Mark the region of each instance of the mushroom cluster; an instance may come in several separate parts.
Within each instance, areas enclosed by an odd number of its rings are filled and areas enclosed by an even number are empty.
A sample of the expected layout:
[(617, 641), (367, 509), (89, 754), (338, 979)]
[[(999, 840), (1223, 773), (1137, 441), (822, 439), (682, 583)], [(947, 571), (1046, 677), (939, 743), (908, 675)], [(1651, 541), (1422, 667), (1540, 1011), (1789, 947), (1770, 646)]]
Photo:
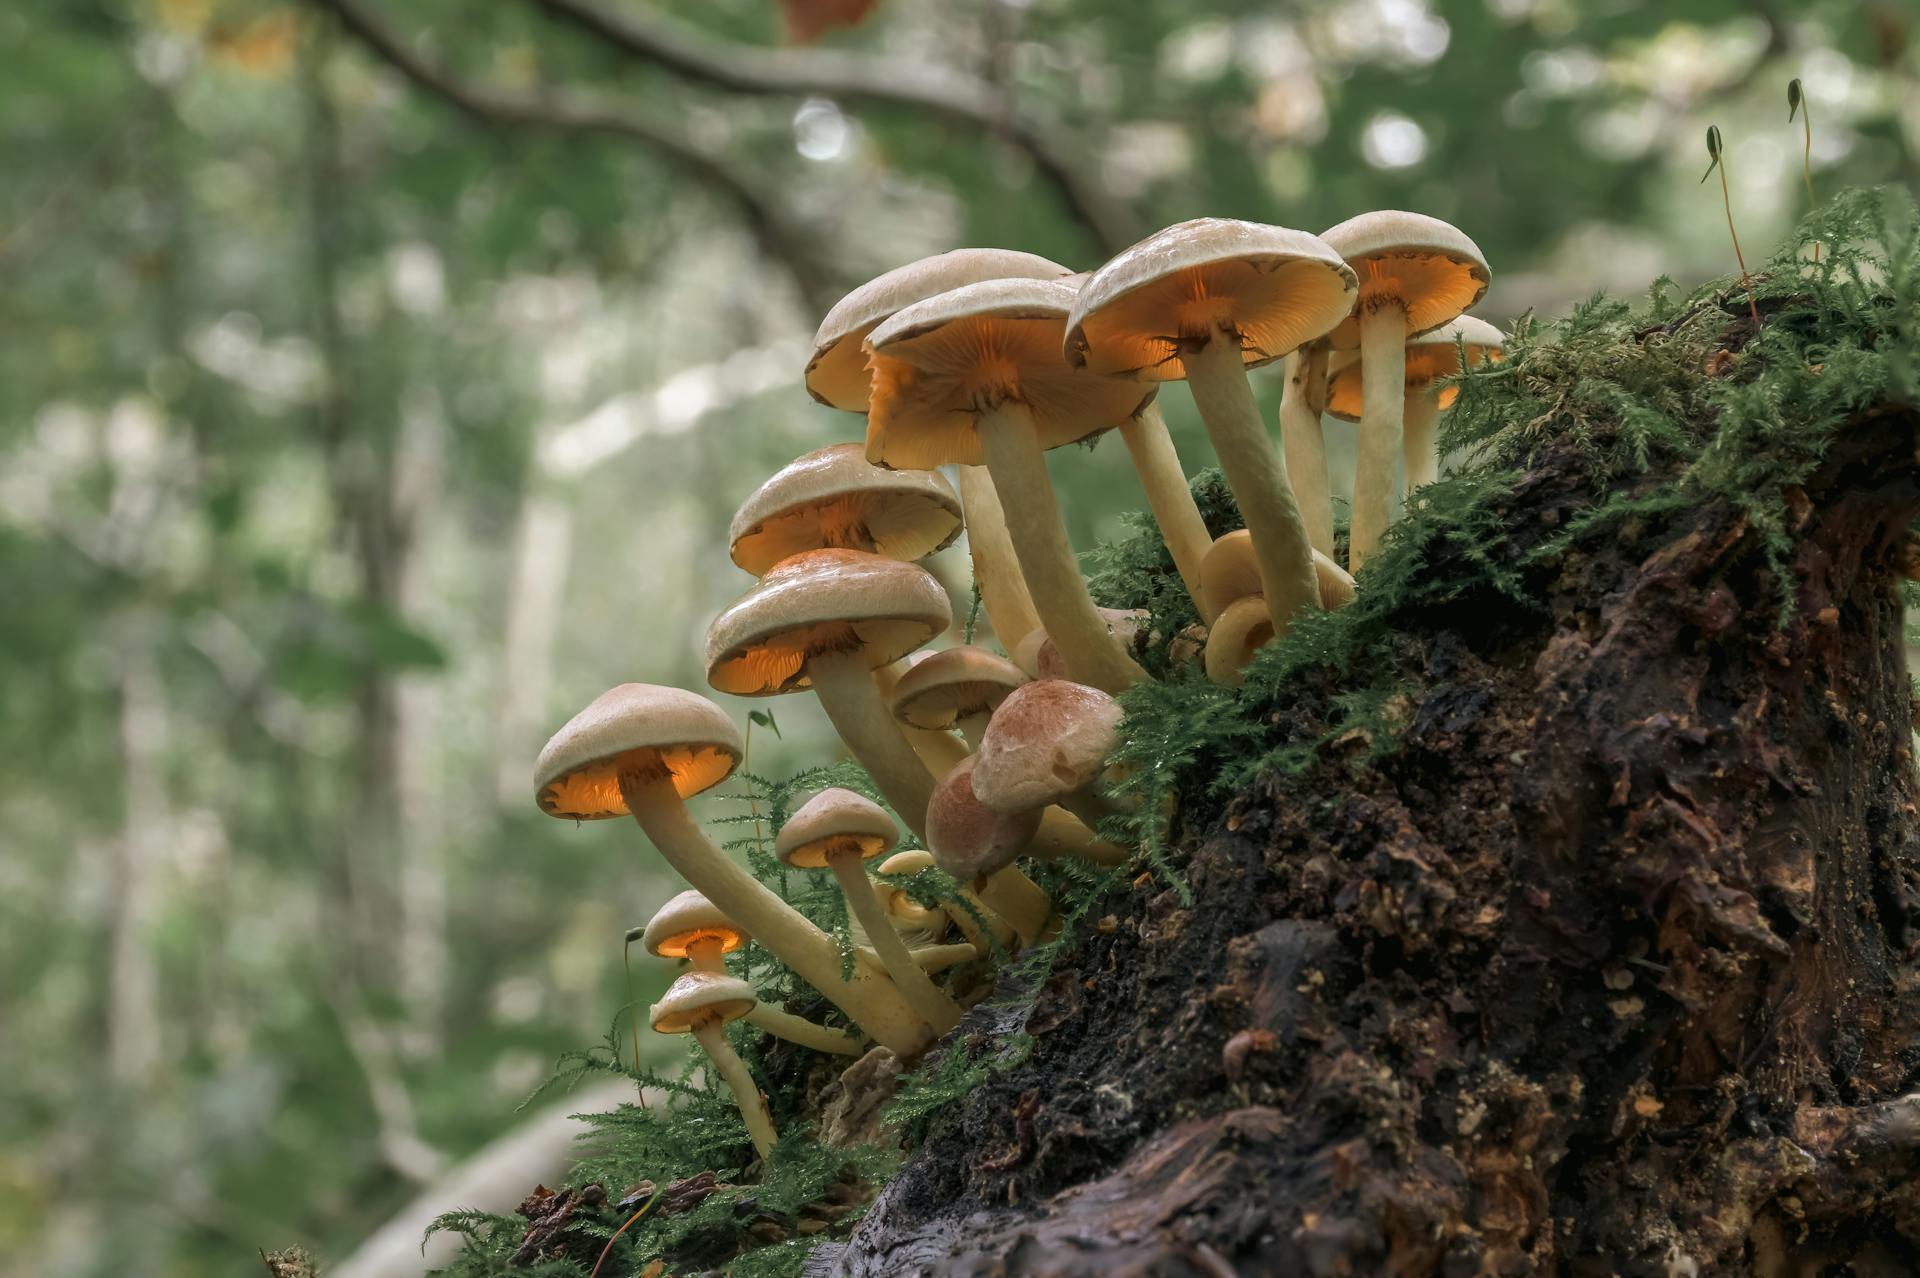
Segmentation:
[[(823, 320), (803, 380), (816, 401), (864, 417), (864, 438), (800, 456), (749, 495), (731, 524), (730, 557), (757, 580), (709, 627), (704, 664), (712, 689), (749, 698), (811, 691), (886, 806), (840, 787), (816, 793), (776, 831), (774, 850), (785, 867), (829, 871), (846, 905), (847, 947), (725, 854), (688, 815), (685, 801), (729, 778), (743, 757), (741, 735), (719, 706), (689, 691), (630, 682), (606, 692), (553, 735), (535, 766), (536, 801), (545, 813), (574, 821), (631, 815), (690, 889), (668, 901), (641, 934), (650, 952), (688, 965), (649, 1019), (659, 1032), (694, 1035), (763, 1155), (776, 1137), (764, 1099), (721, 1027), (736, 1020), (817, 1052), (852, 1056), (875, 1044), (910, 1059), (954, 1026), (992, 959), (1047, 936), (1054, 903), (1021, 866), (1065, 857), (1101, 867), (1125, 863), (1125, 812), (1106, 784), (1125, 716), (1116, 695), (1149, 676), (1140, 661), (1144, 617), (1095, 607), (1047, 472), (1047, 451), (1117, 430), (1201, 625), (1185, 637), (1211, 679), (1234, 684), (1251, 656), (1307, 610), (1339, 608), (1367, 586), (1357, 572), (1386, 529), (1395, 496), (1438, 477), (1435, 419), (1457, 391), (1446, 379), (1468, 363), (1500, 357), (1500, 333), (1463, 313), (1485, 293), (1489, 269), (1470, 238), (1422, 214), (1377, 211), (1315, 234), (1212, 217), (1165, 228), (1085, 275), (1026, 252), (962, 249), (899, 267), (852, 291)], [(1246, 527), (1211, 539), (1155, 401), (1161, 382), (1185, 380)], [(834, 1026), (768, 1006), (725, 958), (751, 942), (776, 957), (846, 1019)], [(954, 617), (946, 589), (920, 562), (965, 536), (989, 629), (1001, 648), (950, 640)], [(1359, 430), (1348, 562), (1338, 562), (1322, 420), (1328, 411)], [(1278, 447), (1256, 408), (1248, 371), (1286, 360)], [(934, 866), (961, 885), (930, 907), (900, 885)], [(922, 846), (890, 856), (904, 828)]]

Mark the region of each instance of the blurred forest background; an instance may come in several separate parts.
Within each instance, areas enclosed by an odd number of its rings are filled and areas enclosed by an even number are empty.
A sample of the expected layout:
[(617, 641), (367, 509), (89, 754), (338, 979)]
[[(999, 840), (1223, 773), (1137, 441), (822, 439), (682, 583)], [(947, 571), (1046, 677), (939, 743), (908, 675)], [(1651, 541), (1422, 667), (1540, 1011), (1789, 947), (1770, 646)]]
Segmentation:
[[(1150, 228), (1209, 213), (1318, 229), (1372, 207), (1417, 208), (1468, 230), (1495, 267), (1488, 319), (1734, 269), (1717, 184), (1699, 186), (1708, 123), (1725, 132), (1737, 223), (1752, 261), (1803, 211), (1800, 126), (1787, 124), (1786, 81), (1800, 75), (1813, 111), (1813, 184), (1920, 183), (1920, 23), (1909, 0), (298, 0), (13, 0), (0, 8), (0, 1010), (0, 1276), (152, 1278), (258, 1272), (254, 1248), (303, 1243), (336, 1260), (516, 1119), (515, 1107), (563, 1050), (597, 1042), (624, 1001), (620, 937), (675, 888), (626, 826), (570, 829), (531, 805), (529, 762), (549, 731), (610, 683), (635, 678), (699, 687), (704, 626), (748, 581), (726, 561), (730, 512), (775, 467), (860, 425), (808, 402), (798, 380), (814, 323), (841, 290), (901, 261), (961, 244), (1023, 247), (1085, 269)], [(1112, 445), (1053, 459), (1078, 545), (1113, 536), (1139, 498), (1122, 450)], [(826, 761), (829, 732), (810, 699), (794, 698), (753, 741), (757, 771)], [(1182, 386), (1163, 396), (1191, 469), (1209, 463)], [(950, 550), (936, 567), (964, 601), (967, 561)], [(634, 995), (655, 996), (665, 975), (642, 958)]]

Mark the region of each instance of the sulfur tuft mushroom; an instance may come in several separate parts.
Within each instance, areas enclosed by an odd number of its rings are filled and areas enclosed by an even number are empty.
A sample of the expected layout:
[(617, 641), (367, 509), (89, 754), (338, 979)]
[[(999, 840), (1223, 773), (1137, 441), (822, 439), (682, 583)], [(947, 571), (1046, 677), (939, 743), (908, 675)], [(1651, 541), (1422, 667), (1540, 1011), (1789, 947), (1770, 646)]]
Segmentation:
[(894, 687), (892, 705), (895, 716), (907, 725), (925, 730), (959, 729), (971, 749), (976, 749), (993, 710), (1028, 678), (1015, 664), (982, 648), (966, 645), (933, 652), (905, 673)]
[(547, 743), (535, 764), (535, 798), (541, 810), (557, 818), (578, 821), (633, 816), (664, 859), (687, 881), (849, 1016), (869, 1036), (902, 1056), (915, 1056), (929, 1040), (928, 1028), (883, 975), (859, 971), (843, 979), (839, 946), (772, 891), (725, 855), (688, 815), (683, 801), (725, 780), (739, 763), (742, 747), (737, 729), (719, 708), (700, 696), (678, 689), (629, 682), (608, 690), (561, 728)]
[[(1404, 348), (1403, 451), (1406, 490), (1410, 492), (1438, 479), (1437, 414), (1451, 406), (1460, 393), (1457, 386), (1436, 387), (1438, 383), (1461, 372), (1460, 351), (1464, 345), (1468, 367), (1503, 358), (1505, 338), (1496, 327), (1475, 317), (1463, 315), (1446, 325), (1408, 340)], [(1336, 417), (1353, 423), (1363, 419), (1363, 362), (1359, 350), (1344, 351), (1331, 363), (1326, 409)]]
[(894, 820), (875, 803), (852, 791), (834, 786), (817, 793), (791, 815), (776, 837), (775, 851), (782, 863), (797, 869), (828, 868), (840, 886), (852, 917), (859, 921), (875, 954), (903, 995), (939, 1034), (957, 1024), (963, 1010), (919, 968), (883, 909), (862, 864), (889, 851), (898, 839)]
[(1038, 812), (1057, 803), (1093, 828), (1116, 811), (1099, 793), (1098, 786), (1108, 758), (1116, 747), (1124, 712), (1117, 701), (1096, 689), (1065, 680), (1041, 680), (1024, 685), (1006, 699), (992, 717), (977, 754), (971, 785), (980, 802), (1001, 813)]
[(1359, 215), (1324, 232), (1321, 238), (1335, 249), (1360, 279), (1355, 315), (1328, 339), (1335, 349), (1359, 348), (1364, 384), (1364, 409), (1360, 424), (1347, 567), (1356, 574), (1377, 545), (1390, 519), (1394, 469), (1402, 451), (1404, 350), (1408, 338), (1446, 324), (1474, 305), (1484, 294), (1491, 278), (1484, 256), (1469, 237), (1445, 222), (1421, 214), (1388, 210)]
[[(685, 959), (694, 970), (725, 974), (724, 955), (744, 947), (750, 938), (747, 933), (697, 890), (687, 889), (667, 901), (637, 935), (648, 952), (656, 957)], [(759, 1001), (743, 1019), (775, 1037), (822, 1052), (856, 1057), (863, 1051), (864, 1039), (841, 1030), (818, 1024)]]
[[(1201, 565), (1202, 592), (1215, 616), (1205, 642), (1203, 661), (1208, 678), (1217, 683), (1236, 685), (1241, 682), (1240, 672), (1256, 651), (1274, 638), (1274, 631), (1259, 594), (1261, 584), (1249, 534), (1244, 529), (1231, 531), (1215, 541)], [(1315, 550), (1313, 559), (1320, 605), (1329, 611), (1343, 607), (1354, 598), (1354, 580), (1332, 560)]]
[(1268, 605), (1277, 630), (1286, 628), (1295, 610), (1316, 605), (1308, 536), (1284, 461), (1269, 440), (1246, 377), (1246, 369), (1278, 359), (1325, 334), (1352, 310), (1355, 275), (1324, 242), (1302, 231), (1209, 217), (1168, 227), (1126, 250), (1096, 271), (1082, 287), (1068, 323), (1067, 354), (1071, 363), (1111, 377), (1146, 381), (1187, 380), (1222, 469), (1253, 535)]
[(914, 562), (941, 550), (958, 538), (961, 530), (961, 506), (952, 488), (936, 471), (890, 471), (868, 463), (861, 443), (828, 446), (800, 457), (771, 476), (737, 509), (728, 534), (733, 563), (757, 577), (791, 554), (824, 547), (848, 548)]
[(1279, 414), (1282, 450), (1289, 478), (1293, 484), (1310, 545), (1319, 554), (1331, 556), (1334, 550), (1334, 530), (1331, 488), (1322, 417), (1326, 406), (1329, 351), (1324, 341), (1306, 345), (1285, 358), (1284, 369), (1285, 384)]
[(765, 1159), (778, 1139), (764, 1100), (746, 1067), (727, 1040), (723, 1025), (747, 1015), (757, 1003), (756, 991), (745, 982), (720, 973), (695, 969), (683, 973), (648, 1014), (653, 1029), (660, 1034), (688, 1033), (694, 1037), (731, 1092), (758, 1155)]

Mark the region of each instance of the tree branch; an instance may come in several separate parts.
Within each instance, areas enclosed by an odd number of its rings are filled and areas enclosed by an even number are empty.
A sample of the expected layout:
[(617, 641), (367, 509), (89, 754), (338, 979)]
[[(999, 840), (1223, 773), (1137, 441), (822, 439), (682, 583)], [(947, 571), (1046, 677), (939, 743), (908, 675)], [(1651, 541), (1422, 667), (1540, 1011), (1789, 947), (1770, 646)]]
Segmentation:
[(789, 224), (774, 203), (748, 180), (683, 135), (657, 121), (601, 103), (571, 97), (522, 95), (470, 84), (416, 54), (400, 35), (353, 0), (306, 0), (311, 6), (335, 15), (344, 29), (410, 82), (482, 123), (570, 132), (604, 133), (637, 142), (688, 171), (734, 204), (763, 253), (786, 267), (812, 311), (823, 312), (840, 296), (839, 282), (808, 246), (804, 234)]
[(690, 79), (740, 93), (782, 96), (822, 96), (844, 101), (915, 108), (981, 128), (1030, 156), (1043, 180), (1055, 189), (1068, 213), (1086, 229), (1104, 254), (1116, 253), (1139, 237), (1134, 215), (1091, 174), (1082, 170), (1071, 147), (1047, 124), (1015, 116), (995, 87), (977, 77), (950, 68), (823, 49), (769, 49), (717, 41), (660, 15), (616, 15), (587, 0), (534, 0), (549, 13), (570, 22), (629, 55)]

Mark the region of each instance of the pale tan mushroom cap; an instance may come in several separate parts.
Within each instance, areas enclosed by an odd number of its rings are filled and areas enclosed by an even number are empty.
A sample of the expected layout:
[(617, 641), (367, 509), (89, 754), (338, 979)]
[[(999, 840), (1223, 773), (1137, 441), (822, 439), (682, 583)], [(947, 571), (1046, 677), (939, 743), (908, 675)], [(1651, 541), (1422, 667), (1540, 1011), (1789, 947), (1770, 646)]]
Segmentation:
[(893, 269), (847, 293), (827, 314), (816, 333), (814, 351), (805, 373), (806, 388), (817, 402), (848, 411), (864, 412), (868, 409), (869, 378), (863, 340), (874, 327), (901, 309), (960, 286), (987, 280), (1028, 277), (1047, 280), (1071, 275), (1069, 269), (1039, 256), (1015, 250), (963, 248), (930, 257)]
[(709, 684), (719, 691), (748, 696), (781, 694), (808, 687), (805, 662), (822, 653), (859, 650), (872, 669), (892, 663), (949, 628), (952, 606), (938, 581), (917, 565), (859, 551), (829, 548), (804, 552), (775, 564), (755, 586), (717, 617), (708, 631), (706, 657)]
[(714, 1019), (722, 1023), (741, 1018), (753, 1010), (759, 1001), (754, 988), (745, 981), (722, 973), (695, 970), (684, 973), (675, 980), (663, 998), (649, 1009), (649, 1023), (656, 1032), (667, 1034), (691, 1032), (695, 1025)]
[[(1201, 559), (1199, 587), (1202, 605), (1212, 616), (1221, 617), (1234, 604), (1243, 599), (1263, 596), (1263, 587), (1249, 531), (1237, 528), (1219, 537)], [(1355, 598), (1353, 578), (1337, 562), (1315, 549), (1312, 556), (1321, 606), (1329, 610), (1344, 606)]]
[(680, 689), (628, 682), (603, 693), (552, 736), (535, 761), (536, 803), (551, 816), (576, 820), (605, 819), (629, 814), (617, 779), (624, 770), (665, 771), (682, 799), (693, 796), (725, 780), (737, 766), (743, 749), (738, 731), (722, 710), (701, 696)]
[[(1467, 235), (1441, 220), (1413, 212), (1386, 210), (1359, 215), (1323, 232), (1321, 238), (1338, 252), (1359, 276), (1358, 308), (1392, 298), (1406, 307), (1409, 334), (1420, 334), (1452, 321), (1483, 298), (1491, 278), (1484, 255)], [(1327, 336), (1333, 349), (1354, 349), (1359, 345), (1358, 321), (1350, 316)]]
[(810, 869), (825, 868), (830, 856), (855, 852), (863, 861), (882, 855), (898, 842), (898, 829), (892, 817), (878, 805), (855, 792), (838, 786), (820, 791), (792, 813), (776, 837), (775, 851), (778, 858), (791, 868)]
[(934, 865), (934, 860), (930, 853), (922, 849), (912, 849), (896, 853), (884, 860), (877, 868), (882, 875), (906, 876), (916, 874)]
[(892, 471), (867, 463), (862, 443), (847, 443), (816, 450), (785, 466), (758, 488), (736, 512), (729, 532), (730, 554), (736, 565), (757, 576), (792, 554), (823, 547), (851, 548), (909, 561), (925, 558), (957, 540), (962, 527), (961, 506), (950, 484), (935, 471)]
[[(1016, 644), (1009, 655), (1014, 665), (1031, 679), (1066, 678), (1070, 673), (1056, 646), (1042, 628), (1031, 631)], [(1131, 650), (1142, 627), (1148, 624), (1150, 613), (1147, 609), (1117, 609), (1099, 606), (1096, 611), (1123, 648)]]
[[(1406, 346), (1405, 390), (1414, 392), (1460, 372), (1458, 339), (1464, 339), (1469, 366), (1486, 361), (1497, 362), (1504, 358), (1504, 336), (1495, 326), (1473, 316), (1462, 316), (1447, 324), (1411, 339)], [(1355, 349), (1334, 354), (1329, 361), (1327, 411), (1341, 420), (1358, 422), (1363, 404), (1360, 352)], [(1437, 395), (1439, 408), (1448, 409), (1458, 397), (1459, 386), (1446, 386)]]
[(950, 728), (960, 718), (993, 710), (1016, 688), (1027, 682), (1027, 676), (1013, 663), (981, 647), (962, 645), (930, 653), (908, 670), (894, 687), (892, 706), (895, 717), (913, 726), (931, 730)]
[(1005, 700), (983, 734), (972, 779), (973, 791), (983, 803), (1001, 813), (1040, 809), (1095, 782), (1117, 744), (1124, 712), (1116, 700), (1102, 691), (1066, 680), (1039, 680), (1023, 686)]
[(1181, 344), (1225, 331), (1238, 337), (1246, 366), (1258, 366), (1284, 356), (1329, 331), (1351, 312), (1355, 296), (1355, 273), (1321, 239), (1302, 231), (1229, 219), (1203, 218), (1170, 226), (1127, 249), (1093, 273), (1078, 293), (1066, 328), (1068, 362), (1105, 375), (1151, 381), (1183, 380), (1186, 376)]
[(647, 924), (641, 939), (646, 951), (658, 957), (685, 958), (691, 945), (700, 940), (720, 941), (722, 953), (730, 953), (743, 947), (749, 938), (745, 932), (697, 890), (687, 890), (678, 894), (665, 903)]
[(1071, 286), (1048, 280), (1006, 279), (968, 285), (903, 309), (868, 335), (872, 387), (866, 455), (871, 462), (896, 468), (927, 469), (946, 463), (979, 465), (985, 460), (978, 434), (978, 415), (1008, 402), (1026, 405), (1041, 448), (1048, 449), (1079, 441), (1126, 423), (1153, 397), (1151, 390), (1085, 374), (1067, 365), (1062, 348), (1065, 321), (1076, 294)]
[(985, 806), (976, 794), (973, 784), (978, 755), (962, 759), (935, 787), (927, 813), (927, 839), (934, 861), (946, 872), (967, 883), (1011, 865), (1036, 834), (1042, 821), (1042, 809), (1004, 813)]

